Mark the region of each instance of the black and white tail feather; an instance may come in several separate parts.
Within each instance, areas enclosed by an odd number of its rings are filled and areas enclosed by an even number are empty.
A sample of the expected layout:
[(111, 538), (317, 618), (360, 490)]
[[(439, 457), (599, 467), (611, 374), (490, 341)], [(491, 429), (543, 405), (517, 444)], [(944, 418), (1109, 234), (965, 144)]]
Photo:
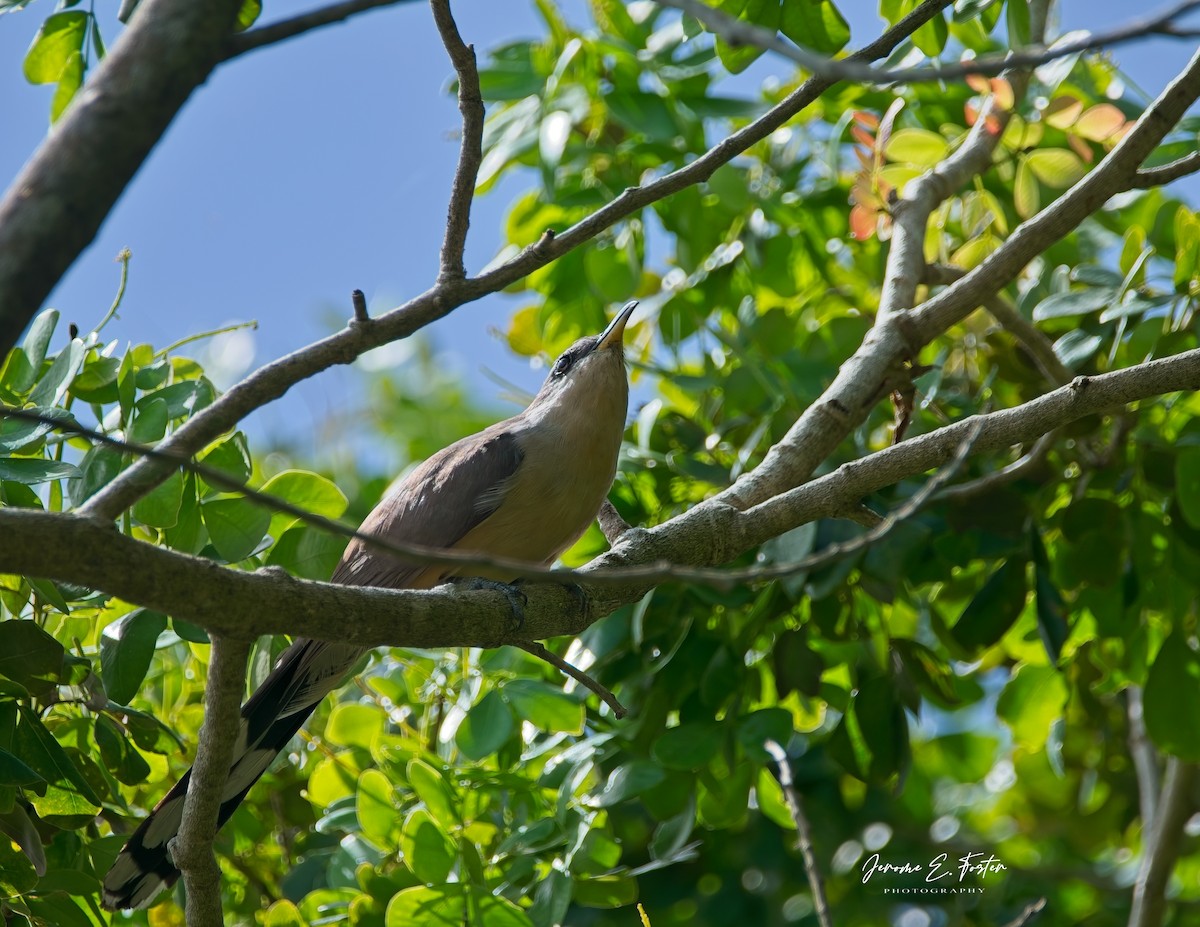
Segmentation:
[[(335, 688), (364, 651), (362, 647), (299, 639), (282, 654), (272, 672), (242, 708), (242, 723), (219, 814), (218, 827), (223, 825), (276, 757), (284, 749), (325, 695)], [(160, 892), (174, 884), (180, 874), (171, 857), (170, 844), (179, 831), (190, 775), (190, 769), (177, 783), (133, 833), (103, 882), (103, 901), (109, 909), (143, 908), (151, 903)]]

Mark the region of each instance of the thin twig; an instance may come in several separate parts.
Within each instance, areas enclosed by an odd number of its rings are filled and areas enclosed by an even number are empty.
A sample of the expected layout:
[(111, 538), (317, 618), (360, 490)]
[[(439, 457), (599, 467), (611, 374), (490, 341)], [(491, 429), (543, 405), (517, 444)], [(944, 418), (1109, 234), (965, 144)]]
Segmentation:
[[(706, 179), (719, 168), (793, 118), (836, 82), (813, 77), (758, 119), (713, 146), (705, 154), (681, 168), (643, 186), (631, 188), (561, 234), (548, 233), (507, 262), (468, 280), (441, 283), (376, 319), (371, 326), (352, 326), (270, 363), (240, 381), (209, 406), (180, 426), (160, 447), (186, 455), (196, 453), (250, 413), (284, 394), (291, 386), (338, 363), (350, 363), (366, 351), (407, 336), (470, 301), (498, 291), (588, 241), (635, 211)], [(113, 519), (164, 480), (171, 469), (145, 457), (123, 472), (88, 501), (83, 510), (91, 517)], [(953, 0), (926, 0), (880, 37), (849, 57), (855, 60), (873, 60), (885, 56)], [(5, 304), (0, 298), (0, 315)]]
[(440, 257), (439, 280), (460, 280), (465, 277), (464, 254), (473, 197), (482, 157), (482, 141), (485, 110), (482, 98), (473, 46), (464, 43), (453, 18), (448, 0), (430, 0), (434, 19), (458, 78), (458, 100), (462, 121), (460, 151), (447, 212), (445, 234)]
[(169, 847), (173, 861), (182, 873), (187, 893), (186, 919), (189, 927), (219, 927), (223, 924), (220, 868), (213, 853), (213, 841), (239, 730), (238, 717), (246, 679), (246, 664), (251, 642), (246, 639), (234, 639), (213, 635), (205, 695), (205, 713), (178, 834)]
[(1002, 468), (969, 481), (943, 489), (938, 496), (939, 501), (953, 500), (958, 501), (976, 496), (1008, 484), (1020, 478), (1041, 465), (1057, 441), (1059, 434), (1057, 429), (1040, 437), (1026, 454)]
[(656, 0), (661, 5), (675, 8), (691, 15), (732, 45), (751, 46), (778, 53), (811, 73), (831, 79), (878, 85), (942, 81), (973, 75), (995, 76), (1007, 70), (1018, 68), (1033, 68), (1057, 59), (1087, 51), (1109, 48), (1151, 36), (1166, 36), (1174, 38), (1193, 38), (1200, 32), (1178, 26), (1174, 20), (1200, 6), (1200, 0), (1186, 0), (1155, 16), (1133, 21), (1117, 28), (1048, 47), (1039, 44), (949, 64), (937, 62), (928, 66), (903, 68), (879, 68), (825, 56), (786, 41), (775, 31), (733, 17), (698, 0)]
[[(1074, 374), (1057, 356), (1049, 339), (1037, 326), (1025, 318), (1009, 300), (997, 293), (986, 297), (982, 305), (1028, 352), (1044, 377), (1055, 386), (1061, 386), (1071, 381)], [(927, 268), (927, 282), (949, 284), (961, 279), (967, 271), (953, 265), (935, 264)]]
[(766, 740), (763, 745), (775, 762), (779, 772), (779, 779), (790, 814), (797, 830), (797, 847), (801, 852), (808, 882), (812, 892), (814, 909), (821, 927), (833, 927), (822, 877), (815, 858), (810, 824), (803, 810), (801, 798), (795, 787), (790, 761), (784, 748), (774, 740)]
[(1167, 164), (1151, 168), (1144, 168), (1136, 172), (1131, 185), (1131, 189), (1148, 189), (1167, 184), (1200, 170), (1200, 150), (1188, 154)]
[(1159, 790), (1158, 756), (1149, 740), (1145, 726), (1141, 686), (1131, 685), (1125, 690), (1129, 728), (1127, 737), (1137, 779), (1139, 795), (1139, 805), (1143, 828), (1148, 831), (1154, 822)]
[(352, 300), (353, 318), (355, 322), (361, 323), (370, 321), (367, 305), (364, 293), (359, 289), (352, 290)]
[(283, 20), (265, 25), (234, 36), (227, 41), (222, 60), (228, 60), (245, 53), (295, 37), (317, 28), (343, 21), (359, 13), (382, 7), (405, 3), (411, 0), (346, 0)]
[(1179, 854), (1185, 825), (1194, 811), (1191, 792), (1197, 777), (1198, 766), (1170, 756), (1166, 764), (1162, 790), (1151, 826), (1143, 826), (1143, 856), (1138, 876), (1134, 886), (1133, 901), (1128, 927), (1161, 927), (1166, 910), (1166, 889)]
[(1025, 927), (1033, 921), (1045, 908), (1047, 903), (1045, 897), (1030, 904), (1014, 919), (1008, 923), (1005, 927)]
[(512, 644), (555, 667), (595, 694), (610, 707), (617, 719), (624, 718), (628, 712), (613, 693), (588, 674), (574, 666), (548, 649), (539, 642), (520, 641)]

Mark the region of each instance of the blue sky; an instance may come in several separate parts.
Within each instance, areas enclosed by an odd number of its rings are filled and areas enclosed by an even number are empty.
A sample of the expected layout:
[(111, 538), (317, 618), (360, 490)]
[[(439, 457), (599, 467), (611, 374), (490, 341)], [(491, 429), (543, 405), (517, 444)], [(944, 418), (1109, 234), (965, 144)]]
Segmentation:
[[(457, 151), (458, 112), (446, 90), (451, 71), (425, 3), (412, 2), (366, 14), (224, 64), (194, 96), (124, 195), (97, 237), (48, 301), (87, 328), (105, 313), (118, 280), (114, 257), (124, 246), (133, 250), (131, 280), (119, 321), (105, 329), (110, 337), (164, 345), (200, 331), (253, 318), (259, 329), (226, 345), (231, 374), (244, 362), (263, 363), (332, 331), (350, 312), (349, 292), (361, 287), (374, 313), (388, 309), (428, 287), (435, 277), (446, 197)], [(532, 391), (543, 376), (493, 335), (518, 303), (499, 295), (467, 306), (430, 329), (447, 362), (505, 415), (514, 410), (498, 399), (503, 389), (483, 375), (484, 367)], [(0, 147), (0, 173), (6, 185), (46, 132), (50, 89), (26, 85), (20, 71), (25, 50), (50, 7), (40, 0), (25, 11), (0, 17), (0, 98), (5, 132)], [(299, 436), (298, 451), (318, 453), (317, 423), (362, 404), (361, 381), (352, 371), (336, 369), (296, 387), (290, 396), (251, 417), (250, 433)], [(457, 0), (453, 8), (465, 40), (474, 43), (481, 61), (490, 47), (541, 32), (531, 0)], [(1136, 82), (1152, 95), (1183, 66), (1193, 48), (1188, 42), (1156, 39), (1114, 52)], [(513, 177), (476, 203), (467, 255), (469, 271), (481, 268), (499, 248), (505, 205), (534, 179)], [(1105, 29), (1148, 11), (1119, 0), (1065, 0), (1063, 28)], [(879, 32), (874, 3), (847, 0), (839, 5), (852, 21), (852, 45), (864, 44)], [(765, 75), (788, 73), (787, 64), (767, 56), (737, 82), (747, 96)], [(263, 22), (321, 4), (281, 4), (267, 0)], [(383, 349), (366, 363), (387, 364), (402, 360), (404, 351)], [(584, 3), (574, 0), (565, 6), (576, 23), (584, 18)], [(110, 13), (105, 37), (111, 44), (119, 31)]]

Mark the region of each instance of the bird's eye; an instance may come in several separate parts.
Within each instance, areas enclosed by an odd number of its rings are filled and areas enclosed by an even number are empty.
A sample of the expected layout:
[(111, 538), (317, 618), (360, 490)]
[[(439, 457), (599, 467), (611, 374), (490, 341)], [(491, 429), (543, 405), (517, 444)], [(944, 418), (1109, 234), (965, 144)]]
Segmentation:
[(569, 354), (564, 354), (557, 359), (552, 369), (552, 376), (559, 377), (563, 376), (571, 367), (574, 361), (574, 357)]

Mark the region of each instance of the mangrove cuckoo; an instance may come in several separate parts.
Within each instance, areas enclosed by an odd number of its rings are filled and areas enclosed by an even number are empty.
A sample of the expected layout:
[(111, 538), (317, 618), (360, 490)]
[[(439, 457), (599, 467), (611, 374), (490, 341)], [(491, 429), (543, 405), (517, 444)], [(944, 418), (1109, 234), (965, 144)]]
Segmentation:
[[(580, 339), (558, 358), (538, 394), (522, 413), (448, 446), (412, 471), (367, 517), (360, 531), (389, 540), (502, 557), (549, 565), (584, 533), (598, 512), (613, 482), (627, 412), (628, 390), (623, 351), (623, 331), (637, 303), (629, 301), (602, 334)], [(271, 673), (243, 706), (241, 727), (218, 821), (222, 825), (324, 697), (337, 687), (365, 650), (353, 644), (300, 639), (285, 650)], [(179, 781), (134, 832), (104, 880), (104, 905), (113, 910), (145, 907), (180, 876), (168, 849), (180, 826), (190, 772)], [(355, 539), (349, 544), (331, 579), (337, 583), (395, 588), (430, 588), (453, 576), (455, 567), (416, 566)]]

